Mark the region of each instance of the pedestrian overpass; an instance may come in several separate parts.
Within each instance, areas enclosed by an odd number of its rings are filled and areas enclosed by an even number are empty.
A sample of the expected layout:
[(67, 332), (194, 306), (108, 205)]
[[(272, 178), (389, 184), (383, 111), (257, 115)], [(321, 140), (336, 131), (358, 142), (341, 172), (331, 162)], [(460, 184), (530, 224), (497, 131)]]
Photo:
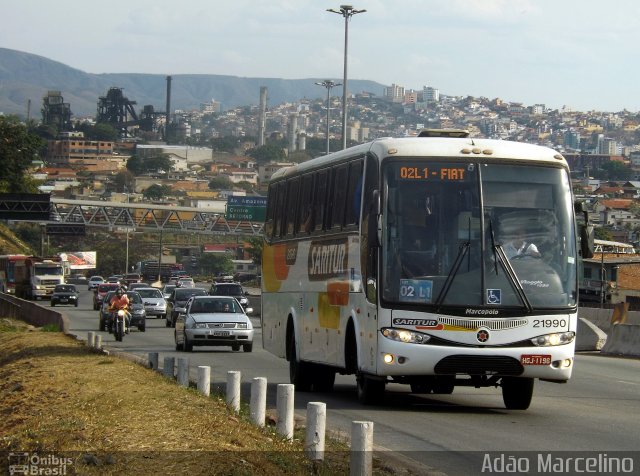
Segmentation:
[(125, 203), (102, 201), (89, 201), (65, 199), (51, 196), (50, 201), (50, 214), (49, 221), (41, 222), (49, 226), (81, 226), (106, 228), (118, 232), (162, 232), (216, 235), (261, 236), (265, 223), (246, 220), (229, 220), (225, 218), (226, 207), (224, 203), (210, 208), (201, 208), (185, 207), (147, 203)]

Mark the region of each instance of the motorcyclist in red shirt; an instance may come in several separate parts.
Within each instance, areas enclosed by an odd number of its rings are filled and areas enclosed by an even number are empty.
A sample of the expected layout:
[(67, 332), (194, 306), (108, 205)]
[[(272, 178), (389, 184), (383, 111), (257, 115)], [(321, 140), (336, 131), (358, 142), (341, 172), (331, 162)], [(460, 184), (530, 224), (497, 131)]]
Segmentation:
[(125, 323), (126, 333), (129, 333), (130, 322), (129, 303), (130, 305), (129, 299), (123, 288), (119, 287), (116, 292), (112, 297), (109, 304), (109, 310), (112, 314), (112, 324), (113, 326), (113, 321), (117, 316), (117, 312), (120, 310), (124, 310), (126, 314)]

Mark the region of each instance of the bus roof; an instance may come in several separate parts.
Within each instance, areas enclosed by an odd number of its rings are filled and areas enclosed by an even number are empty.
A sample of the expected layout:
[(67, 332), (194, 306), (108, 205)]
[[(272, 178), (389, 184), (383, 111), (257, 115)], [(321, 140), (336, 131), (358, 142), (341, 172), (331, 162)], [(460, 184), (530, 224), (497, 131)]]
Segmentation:
[(331, 163), (370, 152), (381, 158), (389, 156), (408, 157), (427, 156), (449, 158), (457, 158), (468, 160), (473, 158), (488, 162), (512, 159), (546, 163), (567, 168), (566, 160), (559, 152), (547, 147), (519, 142), (467, 137), (463, 138), (449, 137), (404, 137), (402, 138), (382, 138), (292, 166), (281, 169), (273, 174), (272, 180), (313, 169), (320, 168)]

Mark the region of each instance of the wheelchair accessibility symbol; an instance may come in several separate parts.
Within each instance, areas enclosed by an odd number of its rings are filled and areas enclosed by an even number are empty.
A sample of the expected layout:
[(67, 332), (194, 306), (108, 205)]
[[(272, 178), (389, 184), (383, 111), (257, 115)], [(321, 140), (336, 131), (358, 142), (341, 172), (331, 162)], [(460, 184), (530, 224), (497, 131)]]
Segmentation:
[(487, 289), (487, 304), (497, 304), (495, 305), (501, 304), (501, 289)]

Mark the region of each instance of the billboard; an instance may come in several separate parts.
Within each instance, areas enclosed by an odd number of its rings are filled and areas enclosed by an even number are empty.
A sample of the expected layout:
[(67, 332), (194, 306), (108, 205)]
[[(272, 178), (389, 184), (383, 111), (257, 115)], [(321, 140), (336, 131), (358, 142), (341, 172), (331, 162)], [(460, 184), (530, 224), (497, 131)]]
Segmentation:
[(68, 262), (71, 270), (93, 269), (96, 268), (97, 260), (97, 253), (94, 251), (88, 251), (84, 252), (72, 252), (60, 253), (60, 256), (63, 260)]

